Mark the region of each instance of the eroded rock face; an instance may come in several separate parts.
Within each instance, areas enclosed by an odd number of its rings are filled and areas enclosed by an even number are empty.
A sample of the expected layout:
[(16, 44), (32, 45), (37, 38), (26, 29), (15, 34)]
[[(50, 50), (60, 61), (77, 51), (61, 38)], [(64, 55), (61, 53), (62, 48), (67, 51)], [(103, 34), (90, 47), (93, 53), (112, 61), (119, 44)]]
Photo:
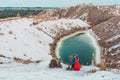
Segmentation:
[(106, 40), (112, 37), (120, 34), (120, 16), (115, 16), (117, 17), (113, 17), (107, 21), (97, 25), (92, 28), (93, 30), (96, 34), (97, 35), (102, 39), (100, 40)]
[(98, 41), (101, 47), (105, 48), (106, 46), (107, 50), (107, 54), (108, 52), (107, 59), (109, 61), (119, 61), (120, 59), (120, 16), (116, 16), (118, 17), (113, 17), (107, 21), (97, 25), (96, 26), (92, 28), (95, 33), (99, 38), (99, 41)]
[(68, 8), (56, 9), (43, 10), (43, 12), (42, 12), (36, 16), (34, 17), (39, 18), (41, 18), (46, 20), (49, 19), (47, 20), (52, 19), (67, 18), (76, 19), (82, 19), (80, 20), (91, 22), (89, 23), (93, 26), (105, 21), (106, 21), (111, 18), (115, 16), (120, 16), (120, 8), (114, 5), (115, 6), (103, 6), (87, 5), (76, 5), (78, 6), (73, 6)]

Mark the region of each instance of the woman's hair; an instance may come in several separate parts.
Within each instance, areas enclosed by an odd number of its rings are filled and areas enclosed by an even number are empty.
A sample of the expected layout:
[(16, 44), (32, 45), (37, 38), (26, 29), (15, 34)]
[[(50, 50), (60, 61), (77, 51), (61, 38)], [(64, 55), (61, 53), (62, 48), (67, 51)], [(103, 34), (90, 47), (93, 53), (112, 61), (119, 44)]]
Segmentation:
[(76, 59), (78, 59), (78, 56), (76, 56)]
[(76, 55), (73, 55), (74, 58)]

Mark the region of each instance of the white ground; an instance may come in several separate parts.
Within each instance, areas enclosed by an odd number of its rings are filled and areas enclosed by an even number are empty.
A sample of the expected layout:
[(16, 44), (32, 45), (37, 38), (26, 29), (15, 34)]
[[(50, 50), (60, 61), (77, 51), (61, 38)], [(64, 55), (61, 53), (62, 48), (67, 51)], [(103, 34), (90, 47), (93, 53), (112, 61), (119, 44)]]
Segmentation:
[(102, 80), (120, 80), (120, 73), (115, 73), (111, 71), (98, 71), (94, 73), (89, 73), (86, 71), (92, 70), (90, 69), (95, 69), (99, 70), (100, 69), (91, 66), (87, 67), (85, 66), (81, 68), (81, 71), (66, 71), (65, 67), (67, 66), (63, 65), (63, 68), (59, 69), (55, 68), (56, 69), (52, 69), (48, 68), (49, 61), (44, 61), (38, 64), (34, 63), (33, 63), (26, 65), (21, 64), (17, 63), (6, 64), (0, 65), (0, 80), (99, 80), (97, 79)]
[[(70, 27), (78, 26), (80, 27), (84, 26), (88, 26), (88, 24), (87, 24), (82, 21), (77, 19), (73, 20), (69, 19), (67, 20), (63, 19), (55, 21), (42, 22), (36, 26), (30, 24), (34, 23), (32, 19), (21, 18), (23, 19), (17, 19), (9, 21), (6, 21), (0, 22), (0, 33), (1, 33), (5, 34), (3, 35), (0, 34), (0, 54), (4, 55), (11, 58), (11, 59), (4, 58), (0, 57), (0, 62), (3, 62), (3, 64), (0, 64), (0, 80), (99, 80), (120, 80), (120, 73), (116, 73), (115, 71), (117, 70), (107, 71), (98, 71), (95, 73), (87, 73), (87, 71), (94, 69), (96, 68), (94, 67), (88, 66), (90, 67), (83, 66), (81, 69), (81, 71), (66, 71), (66, 65), (62, 64), (63, 68), (59, 69), (55, 68), (56, 69), (52, 69), (48, 68), (48, 67), (51, 57), (52, 56), (48, 55), (50, 51), (49, 48), (49, 43), (52, 42), (52, 38), (47, 35), (46, 33), (48, 33), (51, 35), (55, 35), (52, 33), (56, 33), (58, 28), (59, 29), (70, 29)], [(17, 63), (12, 59), (15, 57), (23, 59), (39, 60), (37, 59), (43, 60), (43, 62), (36, 64), (37, 63), (32, 63), (27, 65), (19, 64), (21, 63)], [(9, 34), (9, 30), (13, 32), (13, 34)], [(38, 30), (37, 28), (41, 28), (43, 31)], [(54, 32), (50, 32), (54, 30)], [(99, 70), (97, 67), (96, 69)]]

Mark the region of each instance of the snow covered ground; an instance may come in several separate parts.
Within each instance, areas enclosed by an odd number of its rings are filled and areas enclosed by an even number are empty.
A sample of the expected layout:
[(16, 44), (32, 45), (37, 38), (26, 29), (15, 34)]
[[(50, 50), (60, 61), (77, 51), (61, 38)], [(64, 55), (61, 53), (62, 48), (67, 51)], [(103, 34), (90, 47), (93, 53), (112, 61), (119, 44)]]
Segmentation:
[(79, 19), (59, 19), (55, 20), (46, 21), (39, 23), (36, 27), (39, 29), (41, 29), (47, 33), (52, 36), (55, 36), (58, 32), (59, 34), (59, 30), (64, 30), (62, 29), (66, 30), (70, 30), (75, 27), (80, 28), (86, 27), (90, 27), (90, 25), (83, 21)]
[(48, 57), (49, 51), (49, 44), (52, 40), (49, 36), (40, 31), (34, 27), (33, 26), (29, 26), (32, 24), (33, 20), (31, 19), (21, 18), (23, 19), (19, 19), (8, 21), (0, 22), (0, 33), (3, 33), (3, 35), (0, 35), (0, 45), (3, 45), (1, 46), (0, 47), (0, 54), (4, 55), (4, 56), (13, 58), (15, 57), (23, 59), (26, 59), (39, 60), (39, 59), (42, 60), (47, 58), (48, 60), (49, 55)]
[(67, 66), (63, 64), (62, 63), (63, 67), (64, 68), (58, 68), (52, 69), (48, 68), (49, 61), (44, 61), (38, 64), (34, 63), (33, 63), (26, 65), (25, 65), (18, 63), (4, 64), (0, 65), (0, 80), (99, 80), (97, 79), (102, 80), (119, 80), (120, 78), (120, 73), (115, 73), (111, 71), (98, 71), (94, 73), (88, 73), (88, 71), (92, 69), (96, 69), (98, 70), (100, 69), (95, 67), (89, 66), (90, 67), (86, 66), (83, 66), (81, 69), (81, 71), (67, 71), (65, 67)]
[[(94, 67), (90, 66), (83, 66), (81, 69), (81, 71), (67, 71), (66, 68), (67, 66), (63, 64), (62, 63), (63, 68), (58, 68), (52, 69), (48, 68), (48, 67), (51, 57), (52, 56), (48, 55), (50, 51), (49, 48), (49, 43), (51, 43), (53, 39), (48, 35), (45, 33), (44, 32), (44, 31), (49, 33), (53, 30), (54, 30), (56, 33), (58, 28), (59, 29), (63, 27), (65, 29), (76, 26), (82, 27), (83, 26), (87, 26), (89, 25), (80, 20), (76, 19), (72, 20), (68, 20), (62, 19), (57, 21), (59, 23), (55, 23), (57, 22), (55, 21), (51, 21), (39, 23), (37, 26), (31, 25), (32, 24), (34, 20), (33, 19), (29, 19), (23, 18), (21, 19), (17, 19), (13, 20), (0, 22), (0, 55), (3, 55), (11, 58), (6, 58), (0, 57), (0, 62), (3, 62), (3, 64), (0, 64), (0, 80), (99, 80), (120, 80), (120, 73), (115, 73), (114, 71), (116, 70), (108, 71), (99, 71), (99, 68)], [(38, 63), (25, 64), (17, 63), (16, 63), (13, 58), (15, 57), (23, 59), (39, 60), (37, 59), (43, 60), (42, 62)], [(88, 73), (89, 69), (90, 71), (92, 69), (97, 69), (98, 71), (94, 73)], [(38, 30), (37, 28), (41, 28), (43, 31)], [(52, 32), (50, 35), (54, 35)], [(50, 29), (51, 31), (47, 31)], [(72, 26), (69, 25), (73, 24), (72, 25)], [(57, 29), (55, 28), (56, 26), (57, 28)]]

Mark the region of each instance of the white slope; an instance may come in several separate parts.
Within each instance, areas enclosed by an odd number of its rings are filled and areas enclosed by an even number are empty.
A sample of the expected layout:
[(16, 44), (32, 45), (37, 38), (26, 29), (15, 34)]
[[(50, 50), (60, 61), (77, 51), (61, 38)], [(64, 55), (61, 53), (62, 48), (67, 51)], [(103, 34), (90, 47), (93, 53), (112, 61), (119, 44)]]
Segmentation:
[(39, 23), (36, 27), (44, 31), (50, 35), (54, 37), (58, 32), (59, 34), (59, 30), (64, 30), (62, 29), (66, 30), (70, 30), (75, 27), (79, 28), (77, 27), (81, 28), (79, 27), (83, 28), (81, 27), (87, 27), (91, 26), (89, 25), (85, 22), (79, 19), (59, 19), (57, 20), (53, 20)]
[[(51, 38), (42, 32), (41, 32), (34, 27), (35, 26), (29, 26), (31, 25), (33, 21), (32, 19), (28, 19), (22, 18), (23, 19), (18, 19), (9, 21), (1, 22), (0, 25), (0, 33), (3, 33), (3, 35), (0, 35), (0, 54), (4, 55), (8, 57), (12, 57), (11, 58), (15, 57), (23, 59), (42, 60), (40, 59), (43, 59), (50, 58), (49, 53), (49, 46), (48, 46), (49, 44), (52, 40), (52, 38)], [(12, 32), (12, 34), (10, 33), (8, 32)]]

